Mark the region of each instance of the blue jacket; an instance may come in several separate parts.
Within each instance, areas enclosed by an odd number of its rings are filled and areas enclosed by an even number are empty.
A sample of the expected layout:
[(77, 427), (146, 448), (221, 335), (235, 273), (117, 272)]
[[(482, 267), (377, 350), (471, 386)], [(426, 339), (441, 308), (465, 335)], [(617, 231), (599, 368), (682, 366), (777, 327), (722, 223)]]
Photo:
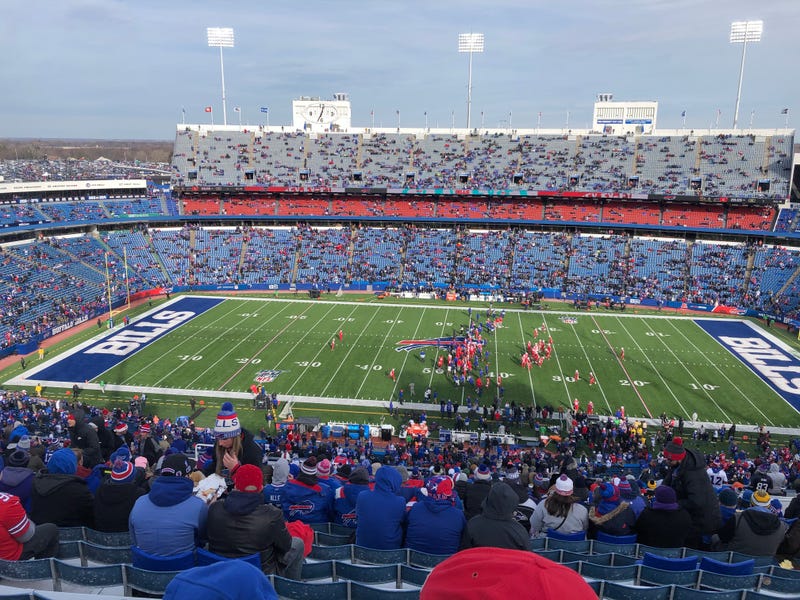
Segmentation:
[(193, 486), (192, 480), (182, 477), (160, 476), (153, 480), (149, 494), (139, 498), (134, 505), (129, 518), (129, 528), (132, 544), (151, 554), (162, 556), (169, 556), (193, 550), (205, 541), (208, 507), (204, 501), (192, 494)]
[(402, 483), (402, 478), (399, 472), (391, 467), (380, 467), (376, 473), (374, 490), (359, 494), (356, 503), (357, 528), (356, 533), (356, 544), (370, 548), (379, 549), (397, 549), (402, 548), (404, 531), (403, 530), (406, 520), (405, 499), (398, 494)]
[(331, 522), (333, 501), (331, 489), (327, 486), (319, 484), (311, 486), (296, 480), (290, 480), (284, 488), (282, 503), (283, 512), (287, 521), (301, 521), (308, 524), (315, 523)]
[(466, 524), (465, 514), (449, 500), (436, 500), (423, 496), (411, 509), (408, 515), (408, 523), (406, 535), (406, 547), (431, 554), (453, 554), (458, 552)]
[(264, 485), (263, 491), (264, 503), (274, 505), (282, 509), (282, 503), (284, 491), (286, 488), (286, 484), (278, 486), (272, 484)]
[(356, 483), (346, 483), (335, 491), (334, 496), (334, 522), (351, 528), (355, 529), (357, 525), (356, 506), (357, 498), (361, 493), (370, 490), (369, 483), (360, 484)]

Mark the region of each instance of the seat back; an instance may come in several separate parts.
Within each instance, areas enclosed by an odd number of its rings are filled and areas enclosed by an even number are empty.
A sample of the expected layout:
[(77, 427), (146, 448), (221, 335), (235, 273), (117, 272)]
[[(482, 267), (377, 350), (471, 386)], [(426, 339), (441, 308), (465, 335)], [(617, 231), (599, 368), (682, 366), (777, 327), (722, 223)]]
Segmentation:
[(605, 543), (622, 544), (637, 544), (637, 534), (625, 535), (612, 535), (598, 530), (596, 537), (597, 540)]
[(198, 547), (196, 551), (196, 566), (203, 566), (212, 564), (223, 561), (232, 560), (242, 560), (260, 569), (262, 568), (260, 552), (240, 557), (226, 557), (212, 552), (201, 547)]
[(582, 531), (583, 532), (567, 533), (562, 533), (558, 531), (551, 528), (547, 530), (547, 537), (553, 539), (565, 541), (582, 541), (586, 539), (586, 533)]
[(195, 552), (191, 551), (176, 555), (170, 556), (160, 556), (151, 554), (134, 545), (131, 548), (132, 565), (137, 568), (150, 571), (180, 571), (191, 568), (195, 565)]
[(706, 557), (702, 557), (699, 566), (700, 570), (726, 575), (731, 575), (735, 576), (742, 575), (749, 575), (754, 574), (755, 560), (753, 559), (735, 563), (729, 563)]
[(696, 556), (691, 556), (683, 558), (670, 558), (646, 552), (642, 559), (642, 565), (666, 571), (689, 571), (697, 569), (698, 560)]

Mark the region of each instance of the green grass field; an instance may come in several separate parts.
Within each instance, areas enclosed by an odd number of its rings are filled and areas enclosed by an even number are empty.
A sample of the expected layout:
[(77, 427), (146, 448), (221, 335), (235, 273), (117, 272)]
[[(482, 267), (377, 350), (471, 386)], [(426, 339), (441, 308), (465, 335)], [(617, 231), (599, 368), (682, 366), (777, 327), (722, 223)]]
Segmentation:
[[(113, 385), (199, 391), (209, 395), (219, 391), (247, 393), (260, 371), (272, 371), (273, 380), (264, 384), (267, 391), (277, 394), (341, 399), (339, 405), (344, 410), (348, 399), (394, 399), (401, 388), (409, 401), (409, 385), (413, 381), (418, 402), (428, 385), (442, 398), (461, 403), (468, 394), (475, 398), (474, 387), (456, 387), (443, 370), (436, 368), (437, 355), (446, 351), (429, 345), (423, 361), (418, 350), (397, 352), (397, 343), (402, 340), (448, 337), (470, 322), (466, 305), (422, 306), (395, 302), (309, 301), (231, 298), (131, 356), (98, 378)], [(629, 416), (659, 416), (662, 412), (689, 420), (694, 412), (703, 421), (791, 427), (800, 424), (799, 414), (744, 365), (695, 324), (691, 318), (655, 315), (577, 313), (575, 325), (562, 322), (563, 311), (528, 312), (508, 309), (501, 327), (486, 336), (491, 377), (502, 376), (507, 402), (568, 407), (576, 397), (584, 408), (591, 399), (598, 414), (612, 414), (622, 405)], [(541, 368), (524, 369), (518, 360), (535, 327), (546, 325), (554, 343), (554, 352)], [(493, 385), (482, 397), (482, 403), (489, 401), (496, 389)], [(598, 384), (589, 386), (589, 372), (595, 373)], [(625, 362), (618, 360), (619, 348), (625, 347)], [(485, 316), (485, 309), (473, 309), (473, 315)], [(387, 375), (392, 368), (396, 374), (396, 383)], [(573, 379), (576, 369), (580, 371), (580, 381)], [(336, 333), (344, 331), (341, 343)]]

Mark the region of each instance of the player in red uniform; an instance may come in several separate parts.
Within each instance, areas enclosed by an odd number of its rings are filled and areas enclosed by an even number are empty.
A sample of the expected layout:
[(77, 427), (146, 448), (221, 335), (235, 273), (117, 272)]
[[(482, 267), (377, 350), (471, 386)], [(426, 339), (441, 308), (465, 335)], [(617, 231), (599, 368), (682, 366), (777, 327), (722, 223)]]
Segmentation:
[(587, 415), (592, 415), (594, 411), (594, 406), (592, 401), (591, 400), (588, 402), (587, 409)]
[(338, 333), (338, 336), (340, 343), (343, 339), (343, 331), (341, 328)]
[(578, 413), (580, 409), (580, 406), (578, 398), (574, 398), (573, 403), (573, 411), (576, 413)]
[(622, 349), (621, 347), (619, 356), (620, 360), (624, 361), (625, 359), (625, 351), (623, 347)]
[(589, 385), (593, 385), (596, 384), (596, 379), (593, 373), (594, 372), (590, 372), (589, 377)]
[(335, 349), (335, 339), (331, 339), (330, 345), (330, 349), (333, 350)]
[(574, 377), (575, 381), (579, 381), (580, 380), (580, 376), (579, 371), (577, 368), (575, 371)]
[(396, 380), (395, 370), (396, 369), (392, 368), (389, 373), (389, 376), (392, 380), (394, 383)]

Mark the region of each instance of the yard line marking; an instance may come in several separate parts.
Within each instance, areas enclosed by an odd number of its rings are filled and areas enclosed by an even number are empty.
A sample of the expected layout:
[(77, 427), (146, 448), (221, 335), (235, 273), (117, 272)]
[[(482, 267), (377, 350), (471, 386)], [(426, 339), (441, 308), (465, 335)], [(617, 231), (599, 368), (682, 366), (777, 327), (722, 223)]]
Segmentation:
[[(574, 326), (572, 326), (572, 329), (575, 334), (578, 344), (583, 351), (584, 356), (589, 365), (590, 370), (592, 373), (596, 370), (593, 366), (593, 362), (588, 353), (585, 346), (580, 339)], [(596, 378), (596, 384), (609, 410), (609, 414), (613, 414), (614, 412), (606, 395), (601, 380)], [(562, 378), (564, 375), (562, 371)]]
[[(335, 379), (348, 357), (358, 345), (358, 341), (365, 330), (367, 330), (372, 322), (380, 311), (374, 311), (372, 316), (364, 327), (362, 328), (361, 333), (356, 339), (355, 343), (349, 345), (346, 353), (333, 373), (330, 377), (327, 383), (319, 395), (324, 395), (328, 388)], [(316, 357), (323, 352), (323, 349), (327, 346), (323, 345), (318, 352)], [(293, 388), (300, 378), (296, 378), (292, 386)], [(350, 314), (351, 315), (356, 311), (356, 307), (354, 307)]]
[[(287, 330), (295, 323), (299, 321), (299, 319), (290, 319), (290, 321), (257, 351), (253, 356), (258, 356)], [(223, 390), (227, 384), (231, 382), (235, 378), (250, 364), (250, 361), (248, 360), (227, 379), (217, 390)], [(251, 336), (246, 336), (241, 342), (234, 347), (234, 348), (239, 346)], [(310, 309), (311, 305), (310, 305), (299, 314), (302, 315)], [(229, 355), (232, 350), (228, 352), (223, 356)], [(252, 333), (254, 334), (258, 331), (257, 329)], [(221, 357), (217, 362), (223, 358)]]
[[(354, 395), (356, 398), (360, 397), (360, 393), (364, 386), (368, 377), (372, 374), (372, 370), (380, 353), (375, 353), (369, 368), (363, 379), (361, 384)], [(385, 349), (387, 341), (404, 309), (401, 307), (392, 320), (391, 326), (387, 330), (382, 342), (381, 347)], [(389, 367), (390, 371), (393, 367)]]
[[(528, 375), (531, 393), (532, 398), (533, 408), (535, 409), (537, 405), (536, 402), (536, 398), (532, 375), (530, 369), (528, 369)], [(521, 336), (522, 340), (521, 345), (524, 350), (526, 346), (524, 326), (523, 326), (520, 312), (517, 313)]]
[[(771, 425), (775, 425), (750, 399), (748, 395), (743, 392), (727, 375), (719, 366), (716, 361), (710, 361), (709, 361), (718, 372), (751, 406), (764, 417), (765, 422), (767, 422)], [(692, 345), (701, 355), (706, 356), (685, 334), (672, 324), (673, 328), (683, 337), (685, 341)], [(720, 343), (701, 327), (697, 325), (694, 325), (699, 329), (714, 340), (718, 344)], [(767, 387), (773, 392), (772, 388)]]
[[(436, 366), (440, 351), (440, 347), (437, 342), (436, 350), (436, 354), (433, 360), (433, 365), (431, 369), (430, 378), (429, 377), (428, 387), (432, 387), (434, 377), (436, 369)], [(438, 338), (444, 337), (444, 332), (447, 322), (447, 318), (449, 314), (449, 307), (442, 321), (442, 326)], [(397, 384), (393, 387), (396, 388)]]
[[(594, 316), (592, 316), (592, 320), (595, 326), (602, 336), (615, 358), (618, 365), (622, 370), (629, 382), (631, 387), (639, 399), (642, 405), (647, 413), (649, 418), (653, 418), (652, 414), (643, 397), (639, 391), (623, 362), (619, 357), (615, 349), (608, 339), (602, 327), (599, 326)], [(626, 333), (638, 347), (638, 344), (626, 329)], [(651, 366), (655, 368), (651, 362)], [(638, 348), (641, 352), (641, 347)]]
[[(567, 398), (567, 402), (566, 404), (568, 408), (572, 407), (572, 402), (564, 373), (559, 357), (557, 349), (556, 350), (557, 346), (554, 342), (553, 346), (552, 355), (555, 357), (558, 368), (565, 391)], [(550, 327), (547, 323), (546, 315), (543, 315), (543, 323), (547, 326), (548, 336), (550, 335), (549, 333)], [(563, 405), (563, 402), (559, 404)]]
[[(420, 317), (417, 322), (412, 339), (419, 339), (418, 332), (425, 315), (427, 309), (423, 307), (422, 313)], [(408, 360), (412, 353), (410, 352), (405, 352), (404, 355), (403, 361), (400, 367), (400, 374), (402, 375), (405, 371), (405, 367)], [(392, 393), (392, 400), (395, 396), (396, 389), (397, 387), (397, 383), (393, 386)], [(409, 395), (407, 399), (410, 402), (414, 402), (413, 398)], [(379, 350), (383, 348), (379, 348)]]

